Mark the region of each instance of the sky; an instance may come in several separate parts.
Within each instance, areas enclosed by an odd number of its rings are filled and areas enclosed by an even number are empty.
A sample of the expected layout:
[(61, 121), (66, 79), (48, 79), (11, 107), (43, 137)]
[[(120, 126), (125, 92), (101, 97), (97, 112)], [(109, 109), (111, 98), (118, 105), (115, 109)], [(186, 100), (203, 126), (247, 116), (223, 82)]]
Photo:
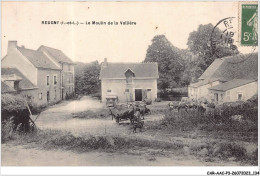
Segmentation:
[[(211, 23), (214, 25), (223, 18), (236, 16), (235, 25), (237, 31), (238, 9), (238, 2), (2, 2), (2, 58), (6, 55), (8, 42), (10, 40), (18, 40), (18, 46), (24, 45), (26, 48), (35, 49), (42, 45), (52, 47), (61, 50), (74, 61), (89, 62), (97, 60), (101, 63), (106, 57), (109, 62), (140, 62), (145, 59), (146, 51), (152, 40), (155, 35), (164, 34), (173, 45), (181, 49), (186, 49), (189, 33), (196, 30), (200, 24), (206, 24)], [(136, 22), (137, 25), (61, 25), (62, 21), (66, 22), (71, 21), (88, 22), (97, 21), (112, 22), (129, 21)], [(52, 25), (42, 24), (42, 21), (54, 21), (59, 21), (59, 25)]]

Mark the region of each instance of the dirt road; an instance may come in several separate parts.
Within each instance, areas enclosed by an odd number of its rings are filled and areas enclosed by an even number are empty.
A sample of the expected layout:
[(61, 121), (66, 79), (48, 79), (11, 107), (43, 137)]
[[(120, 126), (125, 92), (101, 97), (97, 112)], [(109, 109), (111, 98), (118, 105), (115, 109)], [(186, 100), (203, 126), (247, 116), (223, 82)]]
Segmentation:
[[(2, 165), (5, 166), (62, 166), (122, 166), (126, 165), (131, 166), (183, 166), (228, 165), (230, 166), (240, 164), (238, 163), (230, 161), (227, 163), (222, 161), (206, 162), (199, 159), (193, 156), (184, 154), (177, 155), (170, 151), (164, 151), (147, 148), (140, 149), (133, 151), (130, 149), (123, 151), (118, 151), (115, 153), (108, 153), (97, 151), (78, 153), (66, 150), (56, 149), (58, 150), (41, 150), (37, 148), (33, 148), (28, 145), (23, 146), (19, 146), (11, 144), (2, 144)], [(113, 122), (110, 118), (98, 119), (85, 119), (73, 118), (73, 113), (89, 110), (95, 111), (105, 106), (97, 100), (88, 97), (84, 97), (80, 100), (67, 101), (51, 107), (40, 114), (35, 124), (41, 129), (53, 129), (71, 132), (75, 136), (84, 134), (99, 135), (118, 135), (122, 136), (155, 140), (192, 142), (197, 143), (192, 139), (170, 136), (162, 135), (159, 130), (152, 133), (144, 130), (142, 133), (132, 133), (132, 130), (127, 123), (120, 125), (116, 124), (115, 119)], [(161, 115), (151, 115), (146, 117), (146, 122), (159, 120), (164, 117)]]
[[(104, 104), (100, 103), (99, 101), (89, 97), (83, 97), (82, 99), (69, 102), (64, 102), (55, 106), (54, 106), (43, 112), (41, 114), (37, 119), (36, 124), (40, 129), (54, 129), (68, 131), (76, 135), (84, 134), (101, 135), (107, 134), (118, 135), (140, 135), (138, 134), (132, 134), (132, 130), (130, 128), (128, 124), (129, 121), (120, 125), (118, 125), (115, 121), (110, 118), (100, 119), (85, 119), (73, 118), (73, 113), (90, 110), (94, 111), (104, 107)], [(151, 115), (145, 121), (152, 121), (157, 120), (163, 117), (159, 115)]]

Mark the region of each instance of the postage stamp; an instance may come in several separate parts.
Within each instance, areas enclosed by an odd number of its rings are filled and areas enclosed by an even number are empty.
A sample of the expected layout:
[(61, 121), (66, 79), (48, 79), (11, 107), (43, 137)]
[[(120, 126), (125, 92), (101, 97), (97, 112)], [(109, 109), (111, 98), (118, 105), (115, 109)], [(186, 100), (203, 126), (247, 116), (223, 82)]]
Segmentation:
[(241, 16), (240, 20), (241, 24), (241, 40), (240, 40), (242, 47), (243, 45), (250, 46), (257, 46), (258, 42), (258, 4), (252, 4), (244, 3), (246, 4), (241, 4)]

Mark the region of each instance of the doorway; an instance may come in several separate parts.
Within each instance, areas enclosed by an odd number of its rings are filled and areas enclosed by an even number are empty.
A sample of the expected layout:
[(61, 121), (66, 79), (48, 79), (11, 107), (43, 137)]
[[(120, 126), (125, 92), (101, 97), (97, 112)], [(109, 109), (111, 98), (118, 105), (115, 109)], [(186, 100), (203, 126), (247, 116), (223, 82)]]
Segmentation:
[(218, 102), (218, 93), (216, 93), (214, 94), (216, 102)]
[(50, 94), (48, 90), (47, 92), (47, 102), (49, 102), (50, 98)]
[(61, 98), (63, 101), (64, 99), (64, 89), (62, 89)]
[(135, 101), (142, 101), (142, 89), (135, 89)]

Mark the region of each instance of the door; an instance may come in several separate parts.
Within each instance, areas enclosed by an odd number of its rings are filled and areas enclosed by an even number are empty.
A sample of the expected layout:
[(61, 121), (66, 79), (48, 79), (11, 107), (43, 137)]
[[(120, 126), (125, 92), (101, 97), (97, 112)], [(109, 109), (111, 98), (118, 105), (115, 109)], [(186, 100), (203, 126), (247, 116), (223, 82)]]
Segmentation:
[(61, 97), (62, 95), (61, 99), (62, 98), (63, 101), (64, 99), (64, 89), (62, 89)]
[(49, 102), (50, 98), (50, 94), (48, 90), (47, 92), (47, 102)]
[(142, 89), (135, 89), (135, 101), (142, 101)]
[(217, 103), (218, 101), (218, 93), (213, 94), (215, 95), (215, 99)]

